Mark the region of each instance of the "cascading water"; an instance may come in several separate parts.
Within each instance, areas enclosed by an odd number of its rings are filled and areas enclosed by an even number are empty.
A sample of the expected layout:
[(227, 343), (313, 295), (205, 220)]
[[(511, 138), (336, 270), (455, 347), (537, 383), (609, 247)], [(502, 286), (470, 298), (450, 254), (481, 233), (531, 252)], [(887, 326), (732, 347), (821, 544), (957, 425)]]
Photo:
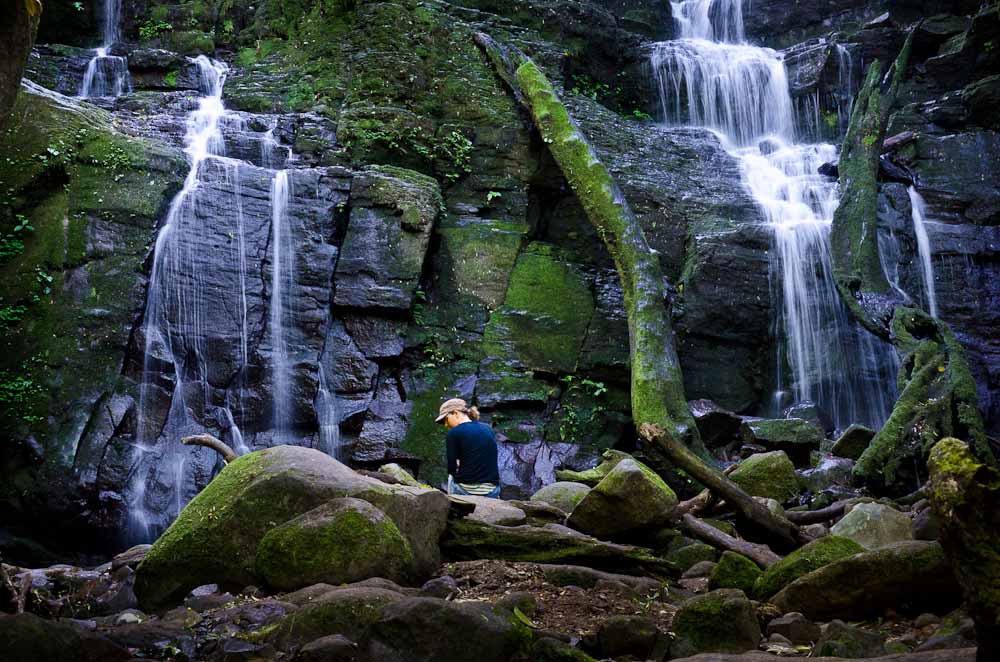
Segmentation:
[(108, 55), (110, 47), (121, 39), (120, 28), (121, 0), (104, 0), (101, 27), (101, 46), (94, 50), (95, 55), (89, 62), (78, 95), (83, 98), (112, 96), (116, 97), (131, 90), (131, 79), (129, 75), (126, 57)]
[(814, 403), (824, 410), (838, 429), (855, 422), (878, 427), (887, 417), (893, 403), (896, 360), (892, 348), (854, 324), (839, 298), (832, 276), (829, 239), (830, 228), (839, 197), (836, 182), (816, 174), (820, 165), (834, 159), (837, 150), (830, 144), (796, 144), (796, 124), (784, 64), (778, 52), (744, 43), (741, 0), (689, 0), (671, 3), (679, 39), (655, 45), (650, 63), (654, 73), (665, 121), (714, 129), (726, 149), (739, 160), (745, 184), (760, 206), (776, 238), (772, 269), (783, 311), (777, 326), (782, 343), (779, 355), (775, 407), (779, 412), (789, 404)]
[(290, 299), (294, 285), (294, 240), (286, 217), (291, 192), (287, 170), (280, 170), (275, 176), (271, 187), (272, 217), (271, 256), (272, 264), (272, 288), (269, 323), (273, 349), (273, 354), (271, 363), (273, 378), (272, 396), (274, 416), (273, 427), (279, 437), (289, 432), (291, 427), (290, 406), (289, 400), (291, 380), (291, 371), (285, 327), (291, 326), (289, 318), (291, 314)]
[[(319, 197), (323, 172), (269, 168), (295, 159), (288, 148), (280, 145), (271, 131), (249, 132), (246, 116), (226, 110), (222, 97), (228, 66), (200, 55), (191, 62), (199, 71), (201, 96), (185, 120), (184, 149), (191, 166), (181, 190), (173, 200), (156, 238), (143, 321), (137, 335), (142, 356), (136, 435), (127, 492), (132, 541), (148, 541), (162, 531), (218, 468), (219, 455), (206, 449), (181, 445), (181, 437), (212, 432), (240, 454), (251, 451), (243, 433), (252, 430), (254, 447), (283, 443), (310, 443), (332, 455), (340, 453), (339, 424), (335, 394), (327, 386), (326, 375), (309, 373), (309, 366), (316, 365), (323, 346), (305, 346), (305, 335), (325, 326), (329, 310), (301, 308), (312, 292), (299, 292), (300, 268), (307, 271), (325, 263), (332, 270), (336, 249), (323, 252), (313, 241), (324, 217), (333, 223), (329, 199)], [(293, 399), (294, 386), (311, 377), (319, 380), (315, 401), (315, 430), (303, 430), (303, 406)], [(260, 374), (271, 374), (270, 391), (260, 389)], [(313, 258), (299, 264), (298, 250)], [(315, 274), (307, 273), (307, 286), (314, 287)], [(317, 192), (310, 197), (301, 195), (308, 188)], [(237, 153), (250, 161), (231, 157)], [(203, 253), (213, 250), (211, 260)]]
[(908, 193), (911, 205), (913, 225), (918, 249), (927, 310), (932, 316), (937, 317), (938, 313), (931, 249), (929, 239), (925, 225), (926, 221), (926, 204), (923, 198), (914, 186), (909, 186)]

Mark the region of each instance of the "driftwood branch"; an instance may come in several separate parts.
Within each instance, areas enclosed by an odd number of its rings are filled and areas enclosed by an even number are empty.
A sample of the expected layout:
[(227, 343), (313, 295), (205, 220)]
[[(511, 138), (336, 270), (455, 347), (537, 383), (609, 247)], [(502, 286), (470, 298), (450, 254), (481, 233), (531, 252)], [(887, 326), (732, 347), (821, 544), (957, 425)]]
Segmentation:
[(675, 508), (673, 512), (673, 517), (679, 519), (685, 515), (690, 514), (696, 516), (706, 509), (713, 501), (714, 498), (710, 490), (705, 489), (693, 498), (679, 503)]
[(839, 517), (844, 513), (848, 500), (842, 500), (824, 508), (811, 511), (788, 511), (785, 513), (788, 520), (797, 525), (802, 525), (820, 523)]
[(185, 445), (193, 445), (206, 447), (216, 451), (223, 457), (224, 462), (228, 464), (237, 458), (237, 455), (233, 449), (220, 440), (209, 434), (200, 434), (182, 438), (181, 443)]
[(793, 523), (776, 515), (717, 470), (704, 463), (687, 448), (657, 426), (643, 423), (639, 430), (640, 436), (651, 444), (655, 444), (668, 458), (673, 464), (704, 485), (719, 497), (725, 499), (740, 516), (757, 526), (765, 533), (768, 540), (784, 548), (793, 548), (809, 542), (809, 538)]
[(782, 559), (766, 545), (756, 544), (735, 538), (706, 523), (689, 514), (684, 514), (680, 521), (683, 528), (694, 537), (724, 551), (732, 551), (745, 556), (753, 561), (764, 570)]

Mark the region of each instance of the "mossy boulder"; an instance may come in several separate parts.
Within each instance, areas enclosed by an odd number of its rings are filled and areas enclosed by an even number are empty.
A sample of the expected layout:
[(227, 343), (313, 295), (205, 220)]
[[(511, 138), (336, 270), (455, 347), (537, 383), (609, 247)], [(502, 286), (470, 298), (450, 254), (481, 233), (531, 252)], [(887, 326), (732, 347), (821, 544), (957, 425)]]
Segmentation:
[(757, 649), (761, 639), (760, 627), (750, 601), (742, 591), (731, 589), (720, 589), (690, 599), (682, 604), (673, 619), (672, 626), (675, 637), (670, 650), (671, 658), (685, 657), (705, 652), (739, 653)]
[(403, 599), (403, 595), (394, 591), (374, 587), (356, 586), (333, 589), (325, 592), (311, 600), (298, 611), (286, 617), (267, 633), (267, 639), (282, 649), (307, 643), (325, 635), (341, 634), (354, 641), (361, 639), (373, 623), (379, 618), (380, 610), (387, 605)]
[(755, 581), (761, 576), (762, 572), (755, 563), (743, 555), (730, 551), (726, 551), (722, 555), (709, 577), (709, 590), (724, 588), (738, 589), (749, 595), (753, 592)]
[[(437, 541), (444, 528), (448, 510), (447, 497), (439, 491), (387, 484), (362, 476), (318, 450), (291, 446), (279, 446), (241, 456), (226, 466), (210, 484), (192, 500), (155, 544), (137, 570), (135, 592), (145, 610), (160, 608), (198, 585), (212, 583), (238, 588), (263, 581), (255, 568), (258, 549), (267, 532), (335, 498), (354, 497), (368, 502), (387, 515), (411, 547), (413, 577), (431, 574), (441, 561)], [(308, 533), (320, 537), (319, 530)]]
[(831, 529), (831, 534), (851, 539), (867, 549), (876, 549), (897, 542), (913, 539), (912, 522), (909, 516), (887, 505), (874, 503), (862, 503), (855, 506), (836, 524)]
[(701, 562), (714, 562), (718, 557), (718, 551), (712, 546), (702, 542), (694, 541), (685, 538), (681, 538), (674, 541), (669, 547), (666, 557), (668, 561), (676, 566), (678, 570), (682, 572)]
[(376, 577), (405, 582), (411, 570), (413, 558), (409, 543), (396, 526), (384, 513), (368, 502), (352, 498), (331, 500), (269, 531), (260, 542), (254, 564), (254, 572), (271, 588), (277, 590), (291, 590), (318, 583), (341, 584)]
[(586, 495), (572, 511), (567, 521), (569, 526), (597, 537), (606, 537), (666, 522), (678, 501), (673, 491), (655, 472), (636, 460), (629, 458), (621, 461)]
[(730, 479), (752, 496), (770, 498), (785, 504), (799, 494), (799, 483), (794, 466), (784, 451), (774, 451), (772, 452), (755, 454), (744, 460), (730, 475)]
[(530, 500), (544, 502), (556, 507), (568, 513), (574, 509), (592, 488), (582, 483), (569, 481), (558, 481), (542, 488), (532, 495)]
[(875, 632), (870, 632), (836, 619), (823, 626), (821, 637), (815, 642), (814, 655), (821, 657), (840, 657), (850, 659), (856, 659), (876, 657), (886, 653), (885, 642), (882, 636)]
[(825, 536), (807, 544), (768, 568), (755, 583), (753, 594), (758, 599), (765, 599), (775, 594), (789, 583), (802, 576), (833, 562), (865, 551), (862, 546), (851, 540), (834, 536)]
[(29, 660), (71, 662), (123, 662), (132, 658), (128, 650), (99, 635), (66, 623), (43, 619), (31, 613), (13, 614), (0, 613), (0, 648), (4, 659), (12, 662)]
[(744, 420), (741, 426), (741, 437), (745, 443), (761, 445), (769, 450), (783, 450), (797, 464), (801, 466), (808, 464), (809, 455), (812, 450), (817, 450), (824, 438), (824, 431), (813, 423), (804, 419), (790, 418), (788, 419), (754, 419)]
[(959, 603), (962, 593), (940, 545), (936, 542), (908, 541), (894, 544), (881, 549), (859, 553), (832, 562), (791, 582), (769, 600), (785, 612), (797, 611), (814, 620), (859, 620), (880, 615), (888, 607), (901, 613), (914, 615), (927, 611), (949, 610)]

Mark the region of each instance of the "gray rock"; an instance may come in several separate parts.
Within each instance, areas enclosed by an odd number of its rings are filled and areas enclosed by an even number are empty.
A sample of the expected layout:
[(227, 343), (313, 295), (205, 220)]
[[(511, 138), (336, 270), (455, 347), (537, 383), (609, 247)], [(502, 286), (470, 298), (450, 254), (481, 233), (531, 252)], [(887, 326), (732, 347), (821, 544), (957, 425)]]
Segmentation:
[(719, 406), (711, 400), (702, 399), (690, 401), (688, 405), (694, 417), (700, 434), (705, 445), (710, 448), (715, 448), (724, 446), (738, 439), (742, 422), (741, 417)]
[(794, 463), (799, 466), (808, 465), (810, 451), (817, 450), (824, 437), (824, 432), (817, 425), (802, 419), (788, 418), (790, 419), (745, 419), (741, 427), (741, 436), (745, 443), (761, 446), (770, 451), (780, 450), (785, 452)]
[(831, 450), (832, 454), (838, 457), (857, 460), (868, 446), (875, 433), (874, 431), (864, 426), (856, 424), (852, 424), (838, 437)]
[(772, 620), (768, 623), (766, 631), (769, 637), (773, 635), (781, 635), (795, 645), (810, 645), (817, 641), (822, 633), (821, 627), (805, 618), (801, 613), (791, 612)]
[(435, 598), (446, 599), (458, 593), (459, 589), (453, 577), (449, 576), (445, 576), (432, 579), (427, 582), (420, 588), (420, 597), (431, 597)]
[(548, 503), (569, 514), (589, 492), (591, 487), (582, 483), (566, 481), (558, 481), (544, 487), (531, 496), (531, 501), (540, 501)]
[(597, 647), (601, 658), (617, 658), (621, 656), (631, 655), (639, 659), (649, 659), (660, 637), (656, 624), (651, 618), (640, 616), (612, 616), (599, 625), (596, 635)]
[(822, 633), (814, 648), (815, 654), (819, 656), (841, 657), (851, 659), (867, 658), (876, 657), (885, 653), (885, 645), (883, 637), (877, 633), (866, 631), (853, 625), (849, 625), (840, 620), (834, 620), (824, 626)]
[(682, 578), (686, 579), (706, 577), (711, 575), (717, 564), (713, 561), (701, 561), (693, 565), (683, 572)]
[(869, 550), (878, 549), (899, 542), (913, 539), (912, 524), (910, 517), (889, 506), (878, 503), (862, 503), (855, 506), (836, 524), (831, 529), (831, 534), (851, 539)]
[(849, 459), (824, 455), (813, 469), (803, 470), (800, 474), (807, 489), (814, 493), (818, 493), (836, 487), (849, 487), (851, 484), (854, 461)]
[(508, 526), (517, 526), (526, 523), (527, 517), (524, 511), (502, 500), (479, 496), (456, 495), (453, 499), (475, 504), (475, 509), (467, 518), (489, 524)]

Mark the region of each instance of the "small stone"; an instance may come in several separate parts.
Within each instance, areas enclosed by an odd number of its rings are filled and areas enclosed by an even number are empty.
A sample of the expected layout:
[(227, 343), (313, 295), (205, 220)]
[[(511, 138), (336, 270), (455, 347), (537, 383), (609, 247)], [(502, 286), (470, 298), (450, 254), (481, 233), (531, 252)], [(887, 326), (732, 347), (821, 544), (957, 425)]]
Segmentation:
[(524, 591), (516, 591), (503, 596), (496, 602), (497, 606), (508, 610), (512, 612), (517, 609), (524, 614), (529, 617), (533, 616), (537, 610), (537, 600), (534, 594)]
[(716, 567), (716, 563), (709, 561), (700, 561), (692, 566), (683, 573), (682, 578), (688, 579), (693, 578), (708, 577)]
[(613, 616), (600, 625), (597, 632), (598, 647), (602, 658), (615, 658), (627, 655), (632, 655), (639, 659), (647, 659), (657, 642), (659, 632), (654, 621), (650, 618), (639, 616)]
[(116, 617), (114, 621), (115, 625), (136, 624), (140, 623), (145, 619), (145, 614), (137, 610), (130, 609), (123, 612)]
[(718, 555), (717, 550), (713, 547), (704, 543), (698, 542), (689, 542), (689, 544), (680, 544), (672, 545), (667, 555), (667, 560), (675, 564), (678, 569), (683, 572), (700, 562), (705, 561), (715, 561)]
[(772, 452), (755, 454), (742, 461), (730, 475), (730, 479), (751, 495), (773, 499), (784, 504), (799, 494), (798, 478), (792, 463), (783, 451)]
[(775, 635), (782, 636), (795, 645), (809, 645), (818, 640), (821, 634), (821, 627), (805, 618), (803, 614), (796, 612), (791, 612), (769, 622), (766, 631), (769, 636)]
[(432, 597), (446, 599), (451, 596), (457, 594), (459, 591), (457, 584), (453, 577), (447, 575), (429, 580), (421, 587), (419, 595), (423, 597)]
[(557, 481), (542, 488), (532, 495), (529, 501), (535, 501), (547, 503), (567, 513), (571, 512), (587, 494), (591, 490), (590, 486), (582, 483), (567, 481)]
[(769, 643), (780, 644), (787, 646), (791, 646), (794, 645), (792, 641), (784, 636), (778, 633), (773, 633), (768, 636), (767, 640)]
[(752, 593), (755, 582), (762, 573), (756, 564), (746, 557), (731, 551), (727, 551), (722, 554), (719, 562), (714, 566), (710, 576), (709, 588), (713, 590), (720, 588), (732, 588), (741, 590), (748, 594)]

